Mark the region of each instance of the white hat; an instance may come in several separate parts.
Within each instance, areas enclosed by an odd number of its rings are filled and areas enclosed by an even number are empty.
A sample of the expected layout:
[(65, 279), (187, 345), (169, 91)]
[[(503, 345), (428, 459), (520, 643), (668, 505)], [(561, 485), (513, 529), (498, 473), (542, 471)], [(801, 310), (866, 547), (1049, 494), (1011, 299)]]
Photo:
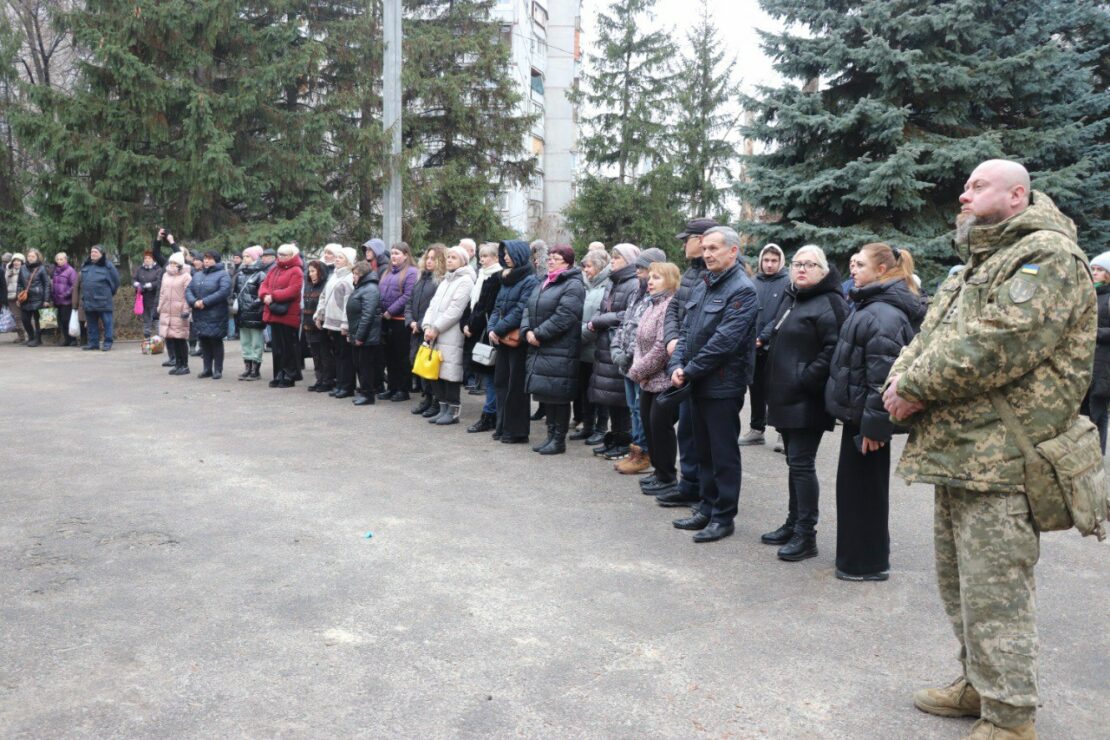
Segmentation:
[(1090, 265), (1093, 267), (1098, 266), (1110, 273), (1110, 251), (1102, 253), (1090, 260)]

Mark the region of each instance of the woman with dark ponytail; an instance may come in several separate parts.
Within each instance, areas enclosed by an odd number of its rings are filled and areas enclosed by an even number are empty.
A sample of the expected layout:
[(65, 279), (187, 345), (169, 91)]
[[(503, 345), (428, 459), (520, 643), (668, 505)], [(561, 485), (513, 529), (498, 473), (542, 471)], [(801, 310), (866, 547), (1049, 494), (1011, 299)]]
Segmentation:
[(882, 404), (882, 389), (891, 367), (903, 347), (915, 337), (926, 311), (926, 302), (914, 278), (912, 257), (908, 251), (882, 243), (865, 244), (849, 263), (854, 286), (849, 295), (857, 308), (843, 324), (832, 358), (825, 396), (827, 411), (844, 423), (835, 491), (838, 517), (836, 577), (847, 581), (879, 581), (888, 579), (889, 563), (888, 509), (889, 505), (890, 441), (896, 430)]

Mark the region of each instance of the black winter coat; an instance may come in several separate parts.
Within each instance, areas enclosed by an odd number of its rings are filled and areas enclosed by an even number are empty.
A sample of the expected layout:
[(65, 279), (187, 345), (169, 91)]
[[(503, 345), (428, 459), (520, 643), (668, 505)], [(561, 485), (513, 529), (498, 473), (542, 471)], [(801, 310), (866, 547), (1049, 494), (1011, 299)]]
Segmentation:
[(470, 308), (469, 317), (467, 325), (471, 336), (470, 341), (478, 341), (484, 343), (488, 343), (487, 331), (488, 321), (494, 307), (501, 283), (501, 272), (486, 277), (481, 286), (479, 297), (475, 304)]
[[(500, 286), (493, 310), (488, 320), (488, 329), (499, 337), (503, 337), (519, 327), (528, 300), (539, 283), (532, 266), (529, 244), (518, 240), (509, 240), (500, 243), (499, 254), (501, 264), (506, 266), (506, 270), (502, 272)], [(513, 260), (514, 268), (508, 269), (504, 257), (507, 252)]]
[(685, 318), (687, 304), (694, 289), (702, 283), (707, 270), (704, 260), (700, 258), (694, 258), (690, 260), (688, 268), (682, 276), (679, 288), (668, 307), (664, 325), (664, 337), (667, 344), (679, 338)]
[[(138, 282), (143, 296), (144, 303), (153, 300), (154, 304), (157, 305), (160, 288), (164, 270), (156, 264), (149, 268), (141, 265), (135, 270), (133, 277), (133, 282)], [(145, 287), (149, 283), (149, 288)]]
[(1102, 285), (1097, 288), (1098, 325), (1092, 381), (1089, 393), (1094, 396), (1110, 396), (1110, 285)]
[(383, 313), (379, 283), (379, 274), (374, 270), (361, 277), (348, 298), (346, 305), (348, 328), (348, 338), (351, 343), (361, 342), (365, 345), (380, 345), (382, 341), (382, 317)]
[(687, 381), (693, 384), (692, 393), (695, 397), (711, 399), (742, 398), (753, 378), (756, 326), (759, 308), (755, 288), (741, 263), (737, 261), (735, 265), (722, 273), (704, 272), (699, 286), (687, 296), (684, 321), (675, 350), (668, 363), (668, 374), (679, 368), (683, 369)]
[[(31, 311), (36, 311), (42, 308), (50, 299), (50, 290), (51, 278), (47, 271), (46, 266), (40, 262), (33, 265), (25, 264), (21, 266), (17, 282), (17, 293), (28, 290), (28, 299), (20, 305), (20, 310)], [(33, 273), (34, 279), (30, 279)]]
[(840, 276), (835, 267), (831, 266), (829, 272), (816, 286), (799, 290), (790, 284), (778, 315), (764, 330), (760, 337), (768, 351), (766, 366), (766, 383), (768, 408), (767, 423), (779, 429), (834, 429), (834, 418), (826, 411), (824, 399), (831, 359), (837, 344), (841, 327), (848, 315), (848, 306), (841, 290)]
[(235, 288), (234, 290), (235, 298), (238, 302), (238, 318), (239, 326), (243, 328), (260, 329), (264, 328), (263, 315), (263, 304), (258, 296), (259, 288), (267, 273), (258, 261), (250, 265), (244, 265), (239, 268), (234, 279)]
[[(438, 287), (438, 283), (433, 272), (422, 271), (415, 284), (410, 298), (405, 307), (405, 324), (408, 329), (414, 321), (418, 326), (422, 326), (424, 316)], [(410, 336), (410, 344), (409, 363), (414, 362), (416, 353), (423, 341), (423, 334), (422, 330)]]
[[(207, 338), (223, 338), (227, 335), (229, 310), (228, 299), (231, 289), (229, 274), (222, 263), (217, 262), (213, 266), (194, 273), (191, 281), (186, 289), (186, 298), (192, 311), (192, 324), (195, 328), (198, 337)], [(204, 309), (198, 309), (194, 307), (197, 300), (203, 301)]]
[(891, 367), (901, 351), (917, 333), (927, 308), (923, 297), (910, 291), (904, 279), (866, 285), (850, 292), (856, 308), (844, 323), (831, 359), (829, 375), (825, 388), (825, 405), (828, 412), (842, 421), (861, 428), (862, 435), (870, 439), (886, 442), (898, 430), (883, 407), (882, 390)]
[(527, 344), (526, 375), (526, 390), (540, 403), (570, 403), (577, 397), (582, 315), (586, 291), (580, 268), (573, 267), (561, 273), (550, 285), (533, 290), (521, 323), (522, 347), (528, 331), (532, 332), (540, 343), (539, 347)]
[(627, 404), (625, 392), (625, 377), (613, 359), (611, 348), (614, 334), (624, 317), (626, 310), (641, 288), (635, 265), (628, 265), (610, 273), (610, 285), (607, 289), (598, 312), (591, 321), (597, 336), (594, 367), (590, 380), (588, 396), (591, 402), (609, 407), (621, 407)]

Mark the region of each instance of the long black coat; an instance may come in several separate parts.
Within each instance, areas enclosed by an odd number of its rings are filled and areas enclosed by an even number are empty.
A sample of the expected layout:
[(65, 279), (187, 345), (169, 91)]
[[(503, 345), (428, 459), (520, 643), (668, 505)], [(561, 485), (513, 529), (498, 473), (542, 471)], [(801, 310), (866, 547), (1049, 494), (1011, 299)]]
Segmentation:
[(866, 285), (850, 292), (856, 309), (843, 324), (830, 364), (829, 376), (825, 389), (825, 405), (829, 413), (844, 422), (860, 427), (864, 437), (886, 442), (897, 431), (883, 405), (882, 389), (891, 367), (901, 351), (915, 336), (926, 313), (926, 303), (920, 295), (912, 292), (903, 279)]
[(830, 362), (838, 341), (840, 329), (848, 314), (848, 307), (840, 287), (840, 274), (831, 265), (829, 273), (815, 287), (798, 290), (794, 285), (788, 287), (778, 315), (764, 330), (761, 338), (768, 351), (766, 366), (766, 380), (768, 411), (767, 423), (779, 429), (834, 429), (834, 419), (825, 409), (825, 386), (829, 376)]
[[(50, 300), (50, 288), (51, 278), (42, 262), (33, 265), (27, 264), (22, 265), (17, 281), (17, 292), (28, 291), (28, 300), (19, 306), (23, 311), (36, 311), (44, 307), (45, 303)], [(33, 274), (35, 279), (30, 279)]]
[(609, 407), (621, 407), (627, 404), (625, 392), (625, 378), (613, 359), (611, 349), (613, 331), (619, 326), (632, 299), (641, 287), (635, 265), (627, 265), (610, 273), (610, 285), (598, 312), (591, 321), (597, 334), (594, 368), (591, 376), (588, 397), (591, 402)]
[[(438, 287), (438, 281), (433, 272), (422, 271), (415, 284), (410, 298), (405, 307), (405, 327), (410, 327), (413, 322), (422, 325), (424, 316)], [(423, 332), (419, 331), (410, 337), (410, 344), (409, 363), (414, 362), (416, 353), (423, 341)]]
[(260, 329), (264, 327), (263, 318), (263, 304), (258, 295), (259, 288), (266, 274), (260, 263), (256, 262), (249, 265), (242, 265), (238, 270), (234, 278), (235, 292), (235, 298), (238, 302), (238, 318), (239, 326), (245, 328)]
[(499, 271), (486, 277), (482, 283), (478, 299), (471, 308), (467, 325), (470, 331), (472, 341), (476, 340), (484, 343), (488, 343), (487, 331), (488, 321), (494, 307), (501, 283), (501, 272)]
[(382, 341), (382, 317), (383, 313), (379, 283), (379, 273), (371, 271), (359, 279), (346, 303), (349, 342), (361, 341), (365, 345), (380, 345)]
[(1099, 396), (1110, 396), (1110, 285), (1102, 285), (1097, 288), (1098, 324), (1094, 363), (1090, 395)]
[(559, 275), (552, 283), (534, 290), (528, 301), (521, 325), (522, 345), (528, 331), (532, 332), (540, 343), (539, 348), (528, 344), (526, 366), (526, 389), (539, 403), (570, 403), (577, 397), (582, 316), (586, 290), (580, 268), (572, 267)]
[[(186, 298), (192, 310), (192, 321), (198, 337), (207, 338), (223, 338), (227, 335), (229, 310), (228, 299), (231, 290), (230, 277), (224, 265), (218, 262), (212, 266), (195, 273), (186, 290)], [(203, 301), (205, 307), (201, 310), (193, 307), (197, 300)]]

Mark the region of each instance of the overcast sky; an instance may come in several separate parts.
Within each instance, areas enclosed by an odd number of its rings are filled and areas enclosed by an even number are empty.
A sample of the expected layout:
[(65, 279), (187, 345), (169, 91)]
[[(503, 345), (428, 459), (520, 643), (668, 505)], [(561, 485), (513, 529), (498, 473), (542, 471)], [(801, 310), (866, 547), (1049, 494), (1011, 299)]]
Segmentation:
[[(756, 29), (775, 30), (781, 26), (765, 14), (759, 7), (757, 0), (709, 0), (710, 13), (720, 30), (720, 39), (730, 48), (729, 55), (737, 58), (736, 72), (745, 90), (750, 92), (754, 85), (775, 82), (776, 77), (769, 60), (762, 54)], [(658, 0), (656, 8), (656, 24), (672, 32), (675, 41), (684, 47), (686, 43), (686, 31), (697, 21), (700, 11), (699, 0)], [(598, 10), (607, 7), (610, 0), (582, 0), (582, 19), (585, 51), (591, 52), (596, 41), (595, 21)]]

